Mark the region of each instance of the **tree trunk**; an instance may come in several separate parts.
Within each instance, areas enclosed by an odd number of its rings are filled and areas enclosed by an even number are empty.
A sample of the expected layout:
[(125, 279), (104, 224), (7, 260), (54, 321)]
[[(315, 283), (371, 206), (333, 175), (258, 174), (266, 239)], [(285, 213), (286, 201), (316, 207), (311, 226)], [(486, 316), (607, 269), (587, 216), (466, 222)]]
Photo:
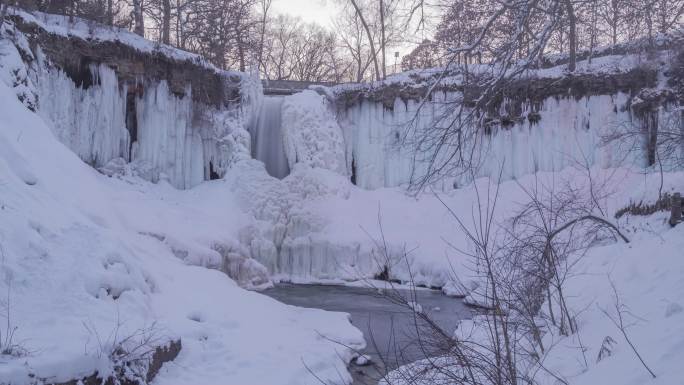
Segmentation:
[(246, 67), (244, 47), (242, 35), (242, 33), (240, 30), (240, 24), (236, 22), (236, 28), (235, 26), (236, 34), (236, 40), (238, 48), (239, 69), (242, 73), (246, 71)]
[(265, 43), (266, 25), (268, 21), (268, 12), (270, 8), (271, 4), (271, 0), (262, 0), (262, 13), (263, 11), (260, 35), (260, 42), (258, 56), (258, 64), (261, 70), (263, 71), (264, 77), (267, 77), (267, 69), (263, 59), (263, 55), (265, 48)]
[(4, 25), (4, 20), (6, 15), (7, 7), (7, 5), (4, 0), (0, 0), (0, 28), (1, 30), (3, 23)]
[(113, 26), (114, 22), (113, 21), (113, 0), (107, 0), (107, 22), (106, 20), (107, 25), (112, 26)]
[(5, 22), (5, 15), (7, 15), (7, 5), (6, 0), (0, 0), (0, 28), (2, 28), (2, 26)]
[(671, 199), (671, 216), (669, 222), (669, 224), (673, 227), (680, 223), (682, 218), (682, 198), (680, 193), (674, 193)]
[(617, 0), (612, 0), (611, 7), (612, 5), (612, 41), (613, 49), (616, 47), (614, 47), (617, 43), (617, 31), (619, 19), (619, 10)]
[(385, 79), (386, 77), (386, 45), (385, 22), (385, 13), (384, 0), (380, 0), (380, 7), (381, 29), (381, 40), (382, 38), (381, 44), (382, 66), (382, 78)]
[(182, 11), (183, 7), (181, 4), (181, 0), (176, 0), (176, 45), (182, 49), (185, 49), (185, 39), (183, 30), (183, 26), (182, 19), (183, 13)]
[(362, 13), (355, 0), (350, 0), (350, 1), (354, 8), (366, 32), (369, 42), (373, 59), (376, 74), (376, 78), (378, 81), (381, 80), (381, 76), (378, 63), (377, 53), (372, 35), (369, 27)]
[(577, 46), (576, 41), (576, 18), (573, 5), (571, 0), (565, 0), (566, 10), (568, 19), (569, 27), (569, 58), (568, 69), (570, 72), (574, 72), (576, 68), (576, 50)]
[(162, 20), (162, 43), (169, 45), (170, 43), (171, 6), (170, 0), (162, 0), (163, 9)]
[(143, 15), (142, 0), (133, 0), (134, 26), (134, 32), (140, 36), (144, 37), (144, 20)]
[[(653, 4), (650, 2), (645, 2), (645, 10), (644, 8), (645, 16), (645, 21), (647, 29), (647, 32), (649, 43), (653, 43), (653, 18), (652, 20)], [(650, 48), (651, 44), (649, 44)]]

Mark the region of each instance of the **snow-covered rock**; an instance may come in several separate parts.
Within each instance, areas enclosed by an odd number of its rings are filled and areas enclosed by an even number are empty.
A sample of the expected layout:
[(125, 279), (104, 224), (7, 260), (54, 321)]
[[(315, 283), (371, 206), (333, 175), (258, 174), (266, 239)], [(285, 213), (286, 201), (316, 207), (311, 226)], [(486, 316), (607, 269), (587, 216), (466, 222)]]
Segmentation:
[(357, 366), (367, 366), (371, 364), (372, 364), (372, 357), (369, 355), (365, 355), (365, 354), (357, 357), (354, 362)]
[(421, 304), (413, 301), (409, 301), (407, 305), (413, 312), (418, 313), (423, 313), (423, 308)]

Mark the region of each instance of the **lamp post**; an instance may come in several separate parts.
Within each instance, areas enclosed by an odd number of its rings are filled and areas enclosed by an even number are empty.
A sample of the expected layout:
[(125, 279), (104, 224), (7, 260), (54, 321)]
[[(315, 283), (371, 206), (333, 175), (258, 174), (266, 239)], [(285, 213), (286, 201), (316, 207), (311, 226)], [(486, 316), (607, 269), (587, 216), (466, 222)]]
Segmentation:
[(401, 54), (397, 51), (394, 56), (395, 56), (394, 72), (396, 75), (397, 71), (397, 67), (398, 59), (400, 55)]

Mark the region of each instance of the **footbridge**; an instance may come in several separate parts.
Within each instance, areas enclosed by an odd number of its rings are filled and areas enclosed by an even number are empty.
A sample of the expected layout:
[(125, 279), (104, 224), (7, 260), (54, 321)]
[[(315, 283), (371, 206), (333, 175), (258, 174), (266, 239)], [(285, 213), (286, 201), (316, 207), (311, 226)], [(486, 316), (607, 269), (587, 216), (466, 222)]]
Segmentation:
[(288, 80), (262, 80), (263, 91), (265, 95), (291, 95), (302, 91), (308, 89), (312, 86), (324, 86), (329, 87), (339, 84), (332, 82), (312, 82)]

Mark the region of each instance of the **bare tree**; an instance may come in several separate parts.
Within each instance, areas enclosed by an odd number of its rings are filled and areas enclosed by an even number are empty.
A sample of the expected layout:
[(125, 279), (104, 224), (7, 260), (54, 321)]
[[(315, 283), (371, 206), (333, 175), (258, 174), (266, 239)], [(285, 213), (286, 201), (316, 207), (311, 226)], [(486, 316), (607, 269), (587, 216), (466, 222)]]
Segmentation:
[(134, 32), (140, 36), (145, 37), (145, 30), (143, 12), (143, 7), (142, 0), (133, 0), (133, 7), (132, 12), (134, 23)]
[(303, 23), (301, 19), (283, 15), (279, 15), (275, 18), (270, 20), (269, 25), (265, 32), (263, 59), (263, 73), (266, 78), (280, 80), (294, 80), (315, 82), (341, 80), (348, 67), (338, 55), (337, 40), (333, 34), (317, 24), (309, 23)]
[(346, 8), (340, 12), (339, 17), (335, 21), (335, 27), (342, 46), (352, 64), (353, 69), (349, 77), (352, 81), (360, 82), (364, 80), (368, 69), (373, 61), (373, 57), (370, 51), (370, 45), (364, 37), (364, 28), (360, 20), (358, 14), (354, 11), (348, 12)]
[(367, 39), (368, 39), (375, 68), (376, 80), (381, 80), (381, 73), (379, 67), (376, 47), (371, 30), (362, 10), (357, 3), (357, 0), (349, 0), (351, 3), (366, 33)]
[(0, 27), (1, 29), (4, 22), (8, 5), (6, 4), (5, 0), (0, 0)]
[[(416, 303), (415, 290), (408, 294), (401, 293), (393, 287), (381, 294), (388, 300), (413, 312), (412, 345), (418, 347), (421, 357), (417, 362), (413, 357), (407, 365), (404, 346), (395, 346), (387, 350), (395, 354), (399, 361), (390, 361), (381, 356), (383, 367), (401, 366), (383, 377), (384, 382), (390, 384), (433, 383), (437, 384), (492, 385), (534, 384), (541, 372), (562, 384), (569, 383), (563, 377), (547, 368), (544, 363), (557, 341), (554, 336), (578, 333), (576, 317), (566, 300), (563, 290), (575, 264), (595, 242), (616, 237), (628, 242), (618, 228), (602, 217), (598, 205), (609, 183), (598, 183), (594, 177), (581, 182), (575, 178), (561, 181), (558, 187), (553, 180), (549, 187), (537, 180), (530, 186), (518, 186), (526, 193), (528, 200), (519, 206), (512, 217), (500, 222), (499, 205), (501, 178), (490, 178), (484, 186), (480, 183), (472, 185), (475, 198), (471, 214), (452, 211), (446, 202), (442, 202), (468, 241), (468, 246), (451, 244), (452, 249), (469, 260), (470, 275), (480, 283), (470, 296), (479, 307), (472, 321), (461, 325), (456, 333), (446, 330)], [(379, 267), (390, 253), (381, 229), (381, 239), (374, 243), (380, 251)]]
[(171, 17), (171, 5), (170, 0), (162, 0), (163, 9), (162, 28), (162, 43), (166, 44), (170, 44), (170, 39)]
[(608, 277), (613, 292), (614, 308), (615, 315), (613, 315), (605, 309), (601, 308), (600, 309), (604, 314), (615, 326), (619, 330), (641, 364), (655, 380), (656, 376), (652, 369), (647, 365), (642, 356), (630, 338), (627, 331), (630, 325), (626, 323), (625, 318), (626, 315), (632, 315), (629, 309), (621, 300), (614, 282)]
[(266, 69), (264, 63), (264, 55), (266, 34), (268, 19), (269, 11), (272, 4), (272, 0), (260, 0), (259, 4), (261, 13), (259, 43), (257, 58), (258, 63), (260, 72), (266, 73)]

